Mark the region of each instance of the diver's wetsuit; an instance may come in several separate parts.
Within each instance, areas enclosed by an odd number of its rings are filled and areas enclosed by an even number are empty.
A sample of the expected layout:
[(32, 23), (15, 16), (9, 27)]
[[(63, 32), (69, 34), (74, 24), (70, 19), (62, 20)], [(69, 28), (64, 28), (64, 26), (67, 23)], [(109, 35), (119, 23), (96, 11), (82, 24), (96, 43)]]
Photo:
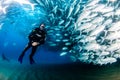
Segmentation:
[[(44, 44), (45, 40), (45, 34), (46, 36), (45, 30), (41, 30), (40, 28), (37, 28), (33, 30), (28, 37), (29, 39), (29, 43), (28, 44), (22, 53), (19, 57), (18, 61), (21, 63), (22, 63), (22, 60), (25, 53), (30, 47), (32, 47), (32, 51), (29, 57), (30, 59), (30, 64), (33, 64), (34, 62), (33, 58), (32, 58), (34, 55), (38, 46), (42, 44)], [(32, 46), (33, 41), (34, 42), (36, 42), (40, 43), (36, 46)]]

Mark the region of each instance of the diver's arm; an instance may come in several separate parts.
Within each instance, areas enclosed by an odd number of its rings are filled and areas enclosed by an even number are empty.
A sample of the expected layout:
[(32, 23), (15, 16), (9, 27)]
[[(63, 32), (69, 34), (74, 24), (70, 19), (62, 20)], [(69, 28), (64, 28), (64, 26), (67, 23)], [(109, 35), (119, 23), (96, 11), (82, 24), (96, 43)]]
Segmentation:
[(32, 31), (29, 35), (28, 37), (30, 41), (30, 42), (34, 43), (32, 42), (37, 42), (35, 40), (38, 29), (37, 27), (36, 29), (32, 30)]
[(32, 40), (36, 33), (36, 30), (31, 30), (33, 31), (29, 34), (28, 38), (31, 40)]
[(36, 46), (40, 44), (43, 44), (46, 39), (46, 33), (41, 31), (40, 29), (39, 33), (37, 33), (35, 34), (37, 38), (36, 39), (33, 43), (32, 41), (32, 46)]

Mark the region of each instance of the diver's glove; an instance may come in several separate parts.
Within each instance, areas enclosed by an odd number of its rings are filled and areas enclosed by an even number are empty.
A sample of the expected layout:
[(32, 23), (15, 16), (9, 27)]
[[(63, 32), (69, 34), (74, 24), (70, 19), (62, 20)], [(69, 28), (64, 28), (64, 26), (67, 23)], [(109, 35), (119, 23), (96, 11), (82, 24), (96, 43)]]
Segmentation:
[(33, 41), (32, 46), (38, 46), (40, 44), (38, 42), (34, 42)]

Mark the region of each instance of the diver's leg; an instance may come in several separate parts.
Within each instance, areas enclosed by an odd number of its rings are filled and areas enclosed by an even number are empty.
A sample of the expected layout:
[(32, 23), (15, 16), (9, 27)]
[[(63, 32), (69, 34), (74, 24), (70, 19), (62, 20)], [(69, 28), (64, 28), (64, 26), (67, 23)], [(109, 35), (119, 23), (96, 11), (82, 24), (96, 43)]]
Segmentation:
[(21, 54), (18, 59), (18, 60), (21, 64), (26, 51), (31, 47), (31, 44), (29, 42), (28, 44), (25, 48)]
[(32, 51), (29, 57), (30, 61), (30, 65), (31, 64), (35, 63), (35, 60), (34, 62), (33, 57), (36, 51), (38, 46), (32, 46)]

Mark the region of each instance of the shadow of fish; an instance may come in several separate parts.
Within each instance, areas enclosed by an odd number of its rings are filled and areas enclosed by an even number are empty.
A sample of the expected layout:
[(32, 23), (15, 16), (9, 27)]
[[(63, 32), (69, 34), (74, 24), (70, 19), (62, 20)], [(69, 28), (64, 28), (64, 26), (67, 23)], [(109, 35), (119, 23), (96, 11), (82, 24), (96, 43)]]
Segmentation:
[(2, 60), (5, 61), (10, 62), (10, 61), (4, 54), (4, 52), (1, 56)]

